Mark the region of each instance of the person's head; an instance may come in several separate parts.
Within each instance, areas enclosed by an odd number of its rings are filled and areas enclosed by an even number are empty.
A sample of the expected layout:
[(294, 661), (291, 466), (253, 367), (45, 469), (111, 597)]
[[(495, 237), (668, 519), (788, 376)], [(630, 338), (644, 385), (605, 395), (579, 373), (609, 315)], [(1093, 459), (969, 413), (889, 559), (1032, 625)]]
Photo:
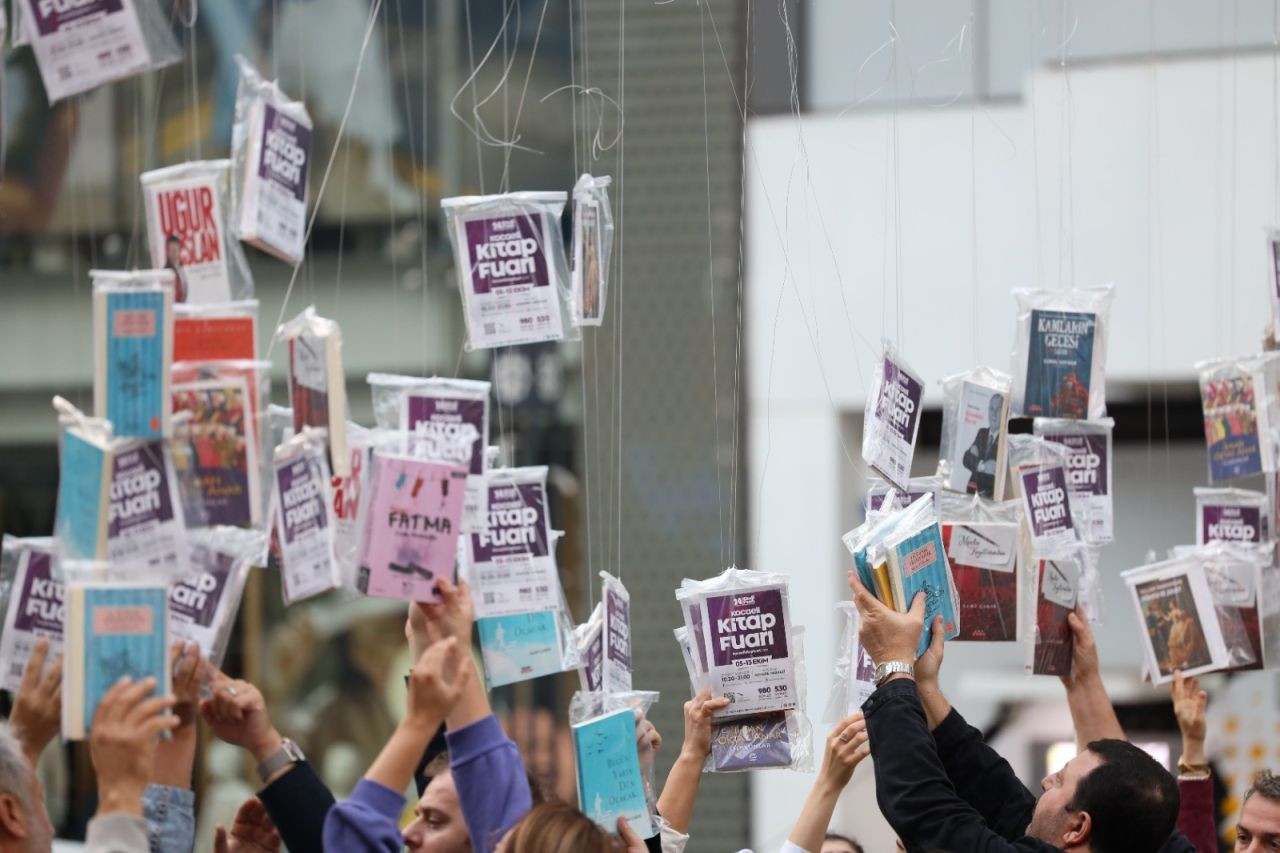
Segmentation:
[(1095, 853), (1155, 853), (1173, 832), (1179, 808), (1179, 795), (1176, 782), (1166, 769), (1139, 748), (1125, 741), (1106, 739), (1092, 742), (1060, 771), (1046, 776), (1042, 783), (1043, 793), (1036, 805), (1027, 834), (1064, 850), (1089, 850)]
[(1236, 853), (1256, 853), (1280, 849), (1280, 778), (1267, 770), (1259, 772), (1245, 795), (1238, 822), (1235, 846)]
[(54, 832), (43, 803), (42, 793), (34, 772), (24, 757), (22, 749), (7, 724), (0, 723), (0, 851), (19, 853), (31, 853), (50, 850)]
[(576, 808), (564, 802), (548, 801), (537, 805), (509, 832), (504, 836), (497, 848), (497, 853), (623, 853), (627, 848), (619, 837), (606, 831)]
[(988, 408), (988, 427), (994, 429), (998, 429), (1001, 425), (1000, 421), (1004, 406), (1004, 398), (1002, 394), (992, 394), (989, 399)]
[(430, 781), (418, 802), (413, 822), (402, 832), (405, 848), (412, 853), (448, 853), (470, 849), (469, 837), (453, 777), (449, 767), (449, 755), (445, 753), (435, 757), (425, 770)]
[(821, 853), (864, 853), (863, 849), (857, 842), (850, 838), (833, 832), (828, 832), (825, 836), (821, 849)]
[(180, 265), (180, 256), (182, 244), (180, 239), (176, 234), (172, 234), (167, 238), (165, 250), (167, 262), (174, 265)]

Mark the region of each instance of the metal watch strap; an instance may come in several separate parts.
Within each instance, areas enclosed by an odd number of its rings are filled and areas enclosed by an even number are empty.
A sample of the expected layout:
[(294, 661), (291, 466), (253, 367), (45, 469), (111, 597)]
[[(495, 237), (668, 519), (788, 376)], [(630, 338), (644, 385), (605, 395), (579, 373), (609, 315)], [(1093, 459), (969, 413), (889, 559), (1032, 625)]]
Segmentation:
[(875, 671), (875, 683), (877, 687), (879, 686), (892, 675), (900, 673), (913, 674), (914, 670), (913, 664), (901, 661), (891, 661), (878, 664)]
[(284, 738), (281, 746), (276, 752), (269, 756), (257, 766), (257, 773), (264, 784), (271, 775), (288, 764), (304, 760), (304, 756), (301, 749), (290, 739)]

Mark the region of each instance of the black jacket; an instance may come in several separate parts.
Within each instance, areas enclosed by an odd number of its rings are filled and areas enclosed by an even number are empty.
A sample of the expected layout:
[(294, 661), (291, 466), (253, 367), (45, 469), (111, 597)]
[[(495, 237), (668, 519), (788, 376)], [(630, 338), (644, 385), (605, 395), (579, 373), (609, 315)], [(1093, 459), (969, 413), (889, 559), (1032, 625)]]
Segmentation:
[[(914, 680), (902, 679), (883, 685), (863, 704), (870, 742), (895, 744), (874, 752), (877, 799), (885, 817), (911, 851), (1052, 851), (1060, 849), (1026, 835), (1037, 799), (1017, 778), (1008, 762), (986, 744), (980, 732), (967, 724), (954, 708), (930, 736)], [(1159, 853), (1195, 853), (1195, 847), (1176, 830)]]
[(323, 850), (323, 828), (326, 816), (335, 802), (333, 795), (306, 761), (299, 761), (282, 775), (261, 789), (257, 796), (263, 804), (285, 845), (291, 853), (304, 853)]

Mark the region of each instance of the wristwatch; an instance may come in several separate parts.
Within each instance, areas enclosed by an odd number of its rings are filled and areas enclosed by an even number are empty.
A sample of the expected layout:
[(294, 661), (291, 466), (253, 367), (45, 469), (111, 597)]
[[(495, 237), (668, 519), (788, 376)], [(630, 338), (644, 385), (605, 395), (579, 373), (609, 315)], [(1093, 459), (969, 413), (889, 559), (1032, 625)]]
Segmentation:
[(874, 674), (874, 683), (878, 686), (880, 685), (893, 674), (902, 673), (914, 675), (914, 666), (910, 663), (899, 661), (891, 661), (878, 664), (875, 669)]
[(289, 764), (304, 761), (305, 755), (299, 746), (289, 738), (284, 738), (280, 747), (276, 752), (269, 756), (257, 766), (257, 772), (261, 780), (265, 783), (272, 774)]

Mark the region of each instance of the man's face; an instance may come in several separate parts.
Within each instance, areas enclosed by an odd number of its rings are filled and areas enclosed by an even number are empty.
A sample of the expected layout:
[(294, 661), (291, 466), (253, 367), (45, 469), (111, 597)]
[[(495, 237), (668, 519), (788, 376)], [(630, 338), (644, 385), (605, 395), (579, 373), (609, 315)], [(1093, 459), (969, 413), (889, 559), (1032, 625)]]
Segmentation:
[(988, 424), (989, 428), (996, 428), (1000, 426), (1000, 421), (1003, 408), (1003, 397), (997, 393), (989, 399)]
[(176, 265), (180, 265), (180, 260), (181, 244), (177, 241), (169, 241), (166, 245), (166, 256), (169, 263)]
[(1067, 807), (1073, 800), (1080, 781), (1103, 762), (1094, 752), (1086, 750), (1071, 760), (1058, 772), (1046, 776), (1042, 781), (1042, 794), (1037, 803), (1026, 834), (1045, 842), (1061, 848), (1063, 834), (1069, 829), (1069, 825), (1079, 813), (1068, 811)]
[(1280, 804), (1255, 793), (1244, 803), (1238, 823), (1235, 848), (1236, 853), (1256, 853), (1280, 851)]
[(415, 853), (452, 853), (471, 849), (468, 833), (462, 814), (452, 773), (446, 772), (433, 778), (417, 804), (415, 820), (403, 831), (403, 839), (406, 849)]

